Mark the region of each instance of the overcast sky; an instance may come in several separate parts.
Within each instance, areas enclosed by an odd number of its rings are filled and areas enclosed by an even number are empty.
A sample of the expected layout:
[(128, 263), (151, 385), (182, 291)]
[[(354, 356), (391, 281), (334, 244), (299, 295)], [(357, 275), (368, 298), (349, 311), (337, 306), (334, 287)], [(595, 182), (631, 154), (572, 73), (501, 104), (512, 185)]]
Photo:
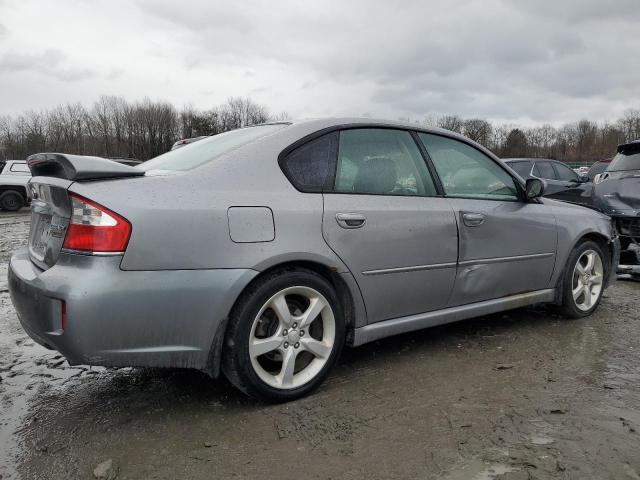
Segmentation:
[(133, 100), (145, 97), (168, 100), (179, 107), (187, 103), (204, 110), (232, 96), (249, 96), (274, 112), (287, 111), (294, 117), (362, 115), (391, 118), (406, 117), (419, 120), (427, 115), (451, 114), (524, 124), (558, 123), (586, 118), (597, 120), (617, 119), (627, 107), (640, 108), (640, 31), (637, 26), (640, 0), (579, 0), (331, 1), (289, 1), (141, 0), (131, 1), (41, 0), (0, 0), (0, 114), (50, 107), (65, 102), (82, 102), (89, 105), (101, 94), (115, 94)]

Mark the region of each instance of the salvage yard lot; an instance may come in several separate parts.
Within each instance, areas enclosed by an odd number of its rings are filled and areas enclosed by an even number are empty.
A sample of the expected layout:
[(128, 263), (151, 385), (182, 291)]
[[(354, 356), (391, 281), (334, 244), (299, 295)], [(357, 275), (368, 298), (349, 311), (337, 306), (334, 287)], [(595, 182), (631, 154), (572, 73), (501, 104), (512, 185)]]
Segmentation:
[(0, 478), (91, 478), (96, 465), (112, 459), (112, 474), (120, 478), (298, 478), (439, 478), (460, 479), (483, 478), (640, 478), (640, 447), (640, 283), (618, 282), (608, 290), (601, 306), (590, 318), (568, 322), (544, 308), (523, 309), (391, 338), (356, 349), (347, 349), (327, 382), (312, 396), (286, 405), (268, 406), (247, 399), (222, 380), (212, 381), (202, 373), (182, 370), (122, 369), (71, 367), (57, 354), (35, 345), (20, 328), (6, 288), (6, 263), (12, 250), (24, 245), (28, 231), (28, 213), (0, 214)]

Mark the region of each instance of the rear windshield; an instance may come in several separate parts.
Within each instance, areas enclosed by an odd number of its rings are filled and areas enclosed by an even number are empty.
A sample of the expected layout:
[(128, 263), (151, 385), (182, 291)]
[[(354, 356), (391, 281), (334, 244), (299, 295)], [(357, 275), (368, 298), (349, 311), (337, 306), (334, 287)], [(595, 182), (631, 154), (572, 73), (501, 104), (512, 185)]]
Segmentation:
[(192, 169), (210, 161), (228, 152), (283, 128), (289, 124), (270, 124), (243, 128), (215, 135), (168, 152), (152, 159), (136, 167), (143, 170), (160, 170), (183, 171)]
[(618, 153), (614, 158), (611, 163), (607, 171), (621, 171), (636, 170), (640, 170), (640, 153), (637, 153), (626, 155), (622, 153)]

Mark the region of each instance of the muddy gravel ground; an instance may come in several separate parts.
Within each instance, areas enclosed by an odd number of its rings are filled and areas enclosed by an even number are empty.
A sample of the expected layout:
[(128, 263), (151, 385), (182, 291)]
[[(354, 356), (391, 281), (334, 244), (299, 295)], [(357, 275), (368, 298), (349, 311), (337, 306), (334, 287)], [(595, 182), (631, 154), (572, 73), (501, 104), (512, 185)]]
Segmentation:
[(640, 283), (619, 282), (609, 289), (598, 312), (586, 320), (566, 321), (544, 308), (522, 309), (387, 339), (356, 349), (347, 349), (334, 372), (315, 395), (281, 406), (265, 405), (245, 398), (223, 380), (213, 381), (201, 373), (183, 370), (113, 369), (69, 367), (62, 357), (35, 344), (21, 330), (6, 288), (6, 264), (11, 250), (25, 244), (28, 228), (28, 214), (0, 214), (0, 448), (0, 474), (1, 478), (45, 479), (94, 478), (94, 468), (103, 461), (112, 461), (104, 476), (118, 479), (235, 478), (296, 478), (375, 479), (379, 478), (508, 479), (640, 479)]

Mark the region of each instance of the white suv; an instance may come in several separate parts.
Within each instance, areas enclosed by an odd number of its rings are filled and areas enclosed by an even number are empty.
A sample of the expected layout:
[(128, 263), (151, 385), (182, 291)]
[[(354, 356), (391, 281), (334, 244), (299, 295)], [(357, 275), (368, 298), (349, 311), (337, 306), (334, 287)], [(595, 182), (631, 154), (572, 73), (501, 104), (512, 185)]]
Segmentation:
[(8, 160), (4, 162), (0, 162), (0, 209), (10, 211), (17, 211), (27, 204), (28, 200), (27, 191), (27, 184), (31, 177), (31, 174), (26, 161), (16, 160)]

